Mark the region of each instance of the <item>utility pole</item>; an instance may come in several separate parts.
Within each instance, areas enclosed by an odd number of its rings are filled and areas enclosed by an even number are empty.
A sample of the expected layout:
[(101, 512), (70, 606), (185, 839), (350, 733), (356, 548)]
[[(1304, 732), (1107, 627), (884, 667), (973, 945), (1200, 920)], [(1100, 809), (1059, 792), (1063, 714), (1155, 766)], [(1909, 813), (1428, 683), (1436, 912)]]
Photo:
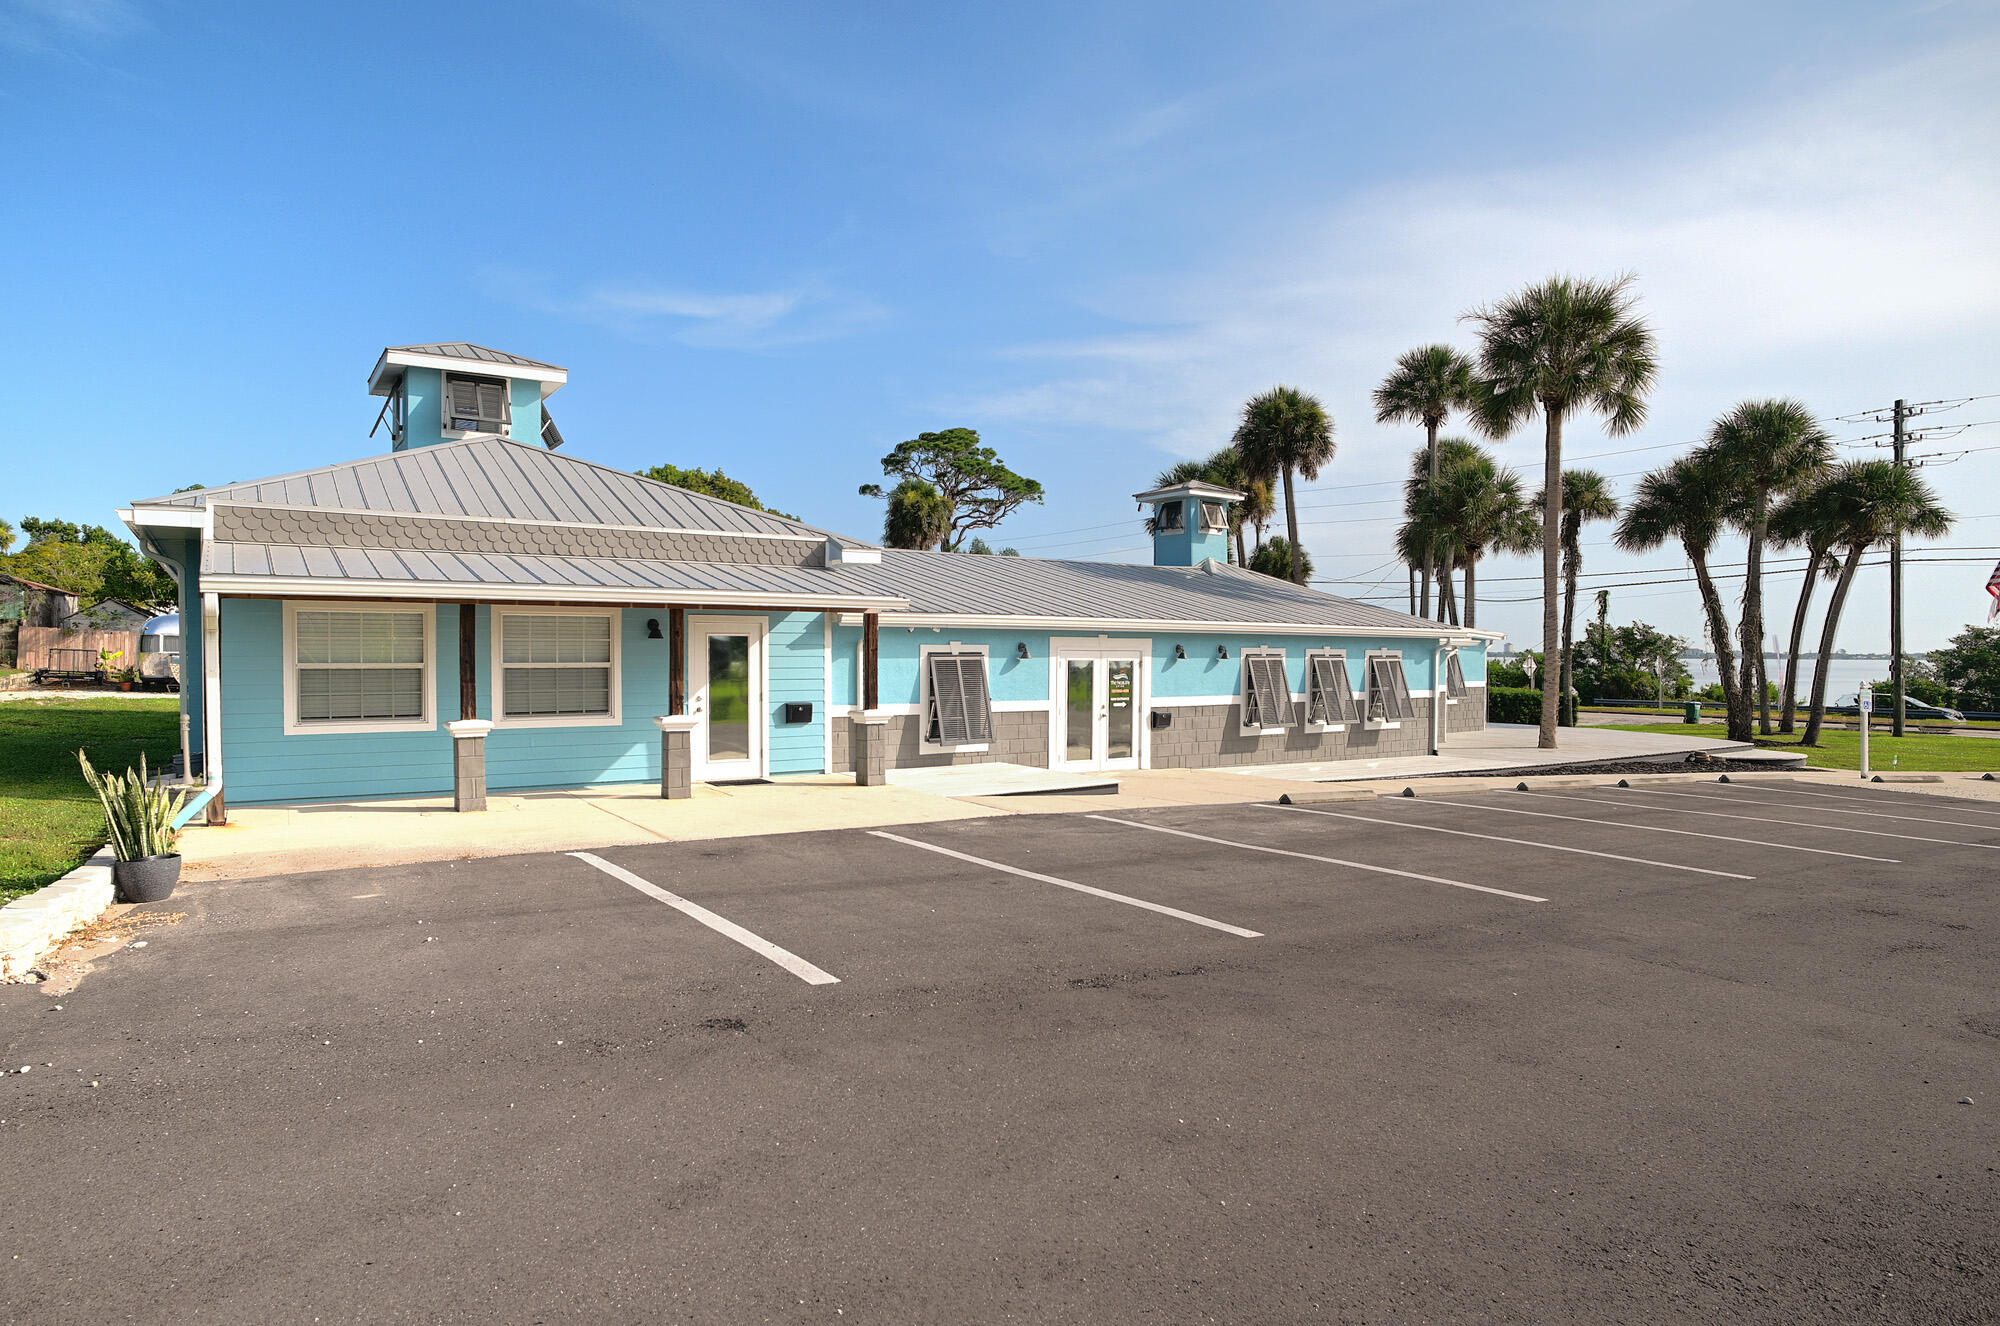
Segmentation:
[[(1890, 630), (1892, 709), (1892, 736), (1902, 738), (1905, 734), (1906, 701), (1903, 650), (1903, 539), (1899, 524), (1892, 536), (1890, 555)], [(1892, 446), (1894, 462), (1900, 473), (1905, 464), (1907, 404), (1903, 398), (1894, 403)]]

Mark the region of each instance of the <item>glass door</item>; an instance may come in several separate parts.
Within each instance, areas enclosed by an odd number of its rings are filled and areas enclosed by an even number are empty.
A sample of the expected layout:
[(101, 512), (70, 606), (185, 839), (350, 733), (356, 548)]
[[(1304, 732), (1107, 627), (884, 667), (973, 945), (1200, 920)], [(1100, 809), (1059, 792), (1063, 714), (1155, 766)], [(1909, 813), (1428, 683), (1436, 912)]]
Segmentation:
[(1061, 767), (1073, 769), (1137, 769), (1139, 760), (1139, 733), (1138, 726), (1140, 658), (1132, 654), (1095, 653), (1089, 656), (1062, 655), (1058, 657), (1059, 673), (1063, 687), (1058, 756)]
[(752, 619), (696, 619), (689, 634), (689, 712), (701, 719), (693, 734), (694, 778), (709, 782), (761, 778), (763, 738), (762, 667), (762, 622)]

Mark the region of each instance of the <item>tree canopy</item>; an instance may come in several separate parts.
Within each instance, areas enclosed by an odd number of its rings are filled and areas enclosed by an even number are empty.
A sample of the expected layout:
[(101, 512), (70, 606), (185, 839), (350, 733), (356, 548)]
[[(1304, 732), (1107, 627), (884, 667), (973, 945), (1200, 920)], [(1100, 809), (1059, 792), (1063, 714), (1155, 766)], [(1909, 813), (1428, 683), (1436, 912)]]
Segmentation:
[(642, 477), (789, 519), (798, 517), (766, 507), (748, 485), (727, 475), (719, 467), (715, 469), (684, 468), (670, 464), (662, 464), (636, 472)]
[(1928, 660), (1928, 671), (1956, 707), (1991, 711), (2000, 710), (2000, 628), (1969, 624), (1946, 648), (1932, 652)]
[[(982, 445), (977, 430), (961, 427), (921, 434), (900, 444), (880, 461), (884, 474), (893, 479), (922, 482), (944, 499), (950, 511), (939, 544), (945, 551), (958, 551), (971, 531), (994, 528), (1024, 503), (1042, 503), (1045, 491), (1039, 482), (1015, 473), (1002, 462), (994, 448)], [(885, 497), (883, 486), (870, 483), (859, 487), (862, 496)]]
[(949, 532), (952, 512), (948, 501), (935, 487), (920, 479), (910, 478), (903, 481), (889, 495), (885, 515), (884, 542), (891, 548), (914, 550), (936, 550)]
[(106, 527), (29, 516), (21, 519), (20, 530), (28, 541), (20, 552), (0, 557), (0, 571), (55, 586), (78, 595), (80, 604), (85, 607), (113, 598), (141, 606), (175, 602), (179, 589), (163, 569)]
[(1295, 564), (1293, 546), (1283, 535), (1273, 535), (1252, 554), (1247, 569), (1277, 578), (1303, 584), (1312, 577), (1313, 565), (1309, 554), (1302, 547), (1298, 550)]

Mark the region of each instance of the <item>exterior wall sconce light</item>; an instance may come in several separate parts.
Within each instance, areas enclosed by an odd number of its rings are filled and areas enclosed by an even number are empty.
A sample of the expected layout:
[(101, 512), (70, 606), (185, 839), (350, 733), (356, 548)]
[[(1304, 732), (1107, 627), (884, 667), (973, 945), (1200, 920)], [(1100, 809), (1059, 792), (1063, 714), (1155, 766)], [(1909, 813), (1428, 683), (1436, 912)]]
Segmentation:
[(1177, 644), (1174, 649), (1174, 653), (1173, 657), (1177, 660), (1185, 660), (1187, 656), (1185, 645)]
[(1217, 651), (1217, 656), (1218, 660), (1228, 660), (1230, 656), (1226, 645), (1219, 645)]
[(1017, 643), (1016, 655), (1019, 660), (1026, 661), (1031, 658), (1029, 647), (1025, 642)]
[(647, 620), (647, 638), (656, 640), (663, 638), (660, 624), (657, 618), (652, 618)]

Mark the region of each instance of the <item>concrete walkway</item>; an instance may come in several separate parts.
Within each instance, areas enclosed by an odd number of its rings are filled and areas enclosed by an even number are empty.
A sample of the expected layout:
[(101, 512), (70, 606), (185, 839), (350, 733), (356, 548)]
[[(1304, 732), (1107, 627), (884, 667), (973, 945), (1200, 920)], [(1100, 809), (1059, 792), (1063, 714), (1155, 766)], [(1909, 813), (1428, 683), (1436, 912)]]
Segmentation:
[(310, 870), (574, 850), (655, 842), (699, 840), (1025, 814), (1270, 801), (1301, 792), (1300, 783), (1339, 780), (1360, 792), (1399, 790), (1410, 777), (1737, 747), (1721, 741), (1578, 729), (1565, 730), (1561, 752), (1536, 752), (1533, 727), (1497, 727), (1457, 739), (1446, 756), (1321, 765), (1285, 765), (1235, 769), (1125, 771), (1115, 792), (1001, 796), (945, 795), (906, 786), (857, 787), (849, 775), (798, 775), (748, 785), (698, 786), (690, 800), (664, 801), (650, 782), (490, 796), (486, 813), (457, 814), (447, 796), (301, 805), (231, 807), (229, 825), (189, 827), (180, 840), (189, 880), (246, 878)]

